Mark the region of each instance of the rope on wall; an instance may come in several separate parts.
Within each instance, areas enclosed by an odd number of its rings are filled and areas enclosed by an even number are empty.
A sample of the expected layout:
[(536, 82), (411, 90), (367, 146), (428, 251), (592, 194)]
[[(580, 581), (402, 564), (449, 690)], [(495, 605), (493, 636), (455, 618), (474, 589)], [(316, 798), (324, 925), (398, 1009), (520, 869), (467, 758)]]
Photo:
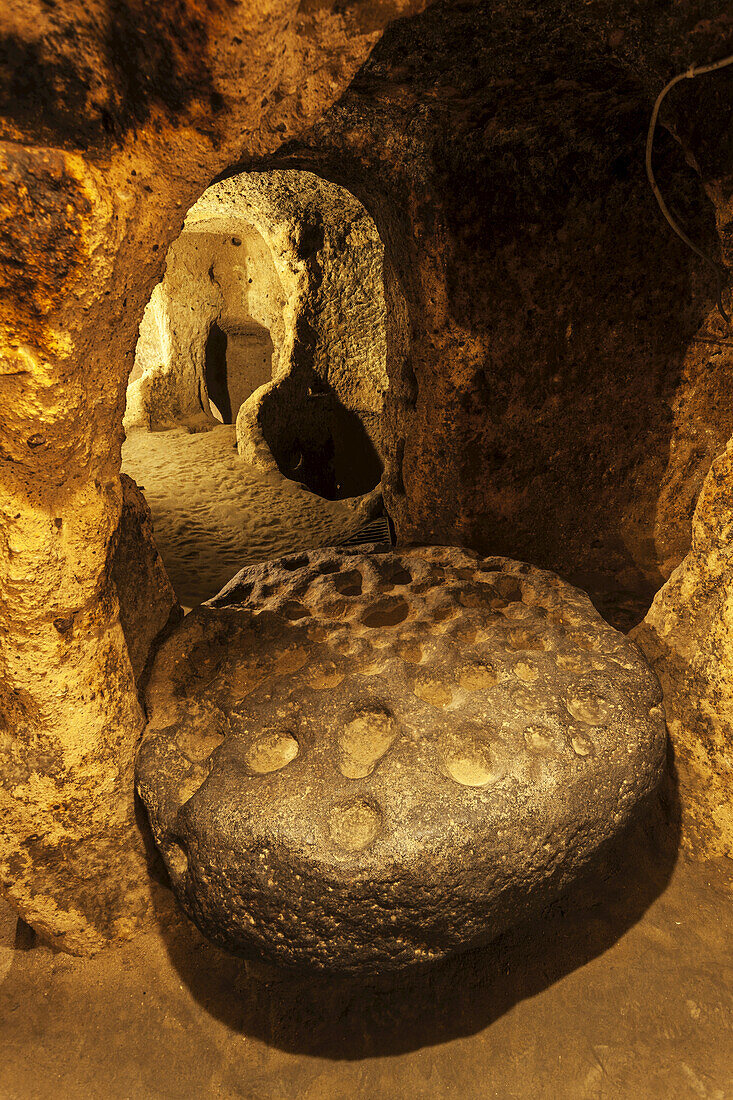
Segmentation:
[(730, 326), (731, 320), (722, 303), (722, 291), (727, 282), (727, 269), (706, 255), (698, 246), (694, 244), (672, 216), (656, 183), (652, 165), (652, 149), (657, 120), (661, 104), (668, 93), (678, 82), (718, 70), (733, 63), (733, 54), (712, 63), (697, 67), (692, 67), (670, 80), (660, 93), (655, 102), (650, 121), (646, 145), (646, 172), (653, 192), (662, 214), (674, 232), (689, 248), (714, 270), (717, 280), (717, 307), (724, 320)]

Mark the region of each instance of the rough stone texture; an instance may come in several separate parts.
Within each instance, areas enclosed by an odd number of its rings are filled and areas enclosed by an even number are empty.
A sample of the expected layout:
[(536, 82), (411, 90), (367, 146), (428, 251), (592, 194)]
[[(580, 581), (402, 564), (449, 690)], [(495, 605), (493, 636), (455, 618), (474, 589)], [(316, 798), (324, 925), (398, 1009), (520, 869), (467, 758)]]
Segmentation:
[(153, 529), (150, 508), (138, 487), (130, 477), (122, 474), (123, 504), (113, 555), (111, 575), (119, 603), (121, 624), (135, 680), (139, 683), (155, 640), (166, 627), (175, 623), (183, 614), (153, 538)]
[[(437, 5), (391, 28), (346, 93), (312, 130), (272, 162), (308, 167), (350, 187), (373, 216), (407, 302), (407, 317), (388, 325), (388, 442), (385, 490), (402, 539), (467, 544), (483, 552), (511, 554), (559, 572), (584, 588), (615, 624), (627, 629), (642, 618), (656, 590), (689, 547), (690, 499), (733, 428), (729, 402), (704, 402), (724, 385), (724, 363), (713, 357), (724, 334), (711, 313), (715, 279), (673, 235), (656, 208), (644, 171), (644, 147), (651, 104), (671, 74), (733, 50), (733, 29), (714, 3), (583, 5), (554, 0), (529, 14), (515, 4)], [(695, 240), (713, 254), (720, 248), (715, 229), (728, 223), (717, 183), (731, 142), (726, 128), (733, 77), (727, 70), (677, 88), (666, 105), (655, 145), (657, 175), (665, 194)], [(674, 409), (691, 402), (698, 434), (710, 438), (679, 470), (669, 445), (680, 429)], [(696, 334), (713, 341), (692, 385), (686, 351)], [(716, 206), (706, 203), (704, 185), (684, 158), (697, 165)], [(685, 142), (681, 152), (664, 125)], [(684, 490), (669, 497), (670, 478)]]
[(51, 7), (42, 0), (8, 0), (0, 16), (2, 79), (0, 86), (0, 386), (0, 665), (1, 789), (0, 882), (24, 917), (72, 950), (90, 950), (139, 926), (149, 909), (147, 869), (133, 820), (131, 758), (143, 721), (109, 567), (109, 548), (123, 507), (119, 475), (125, 390), (144, 307), (161, 276), (166, 249), (180, 232), (185, 214), (215, 177), (243, 156), (262, 156), (312, 123), (346, 86), (390, 19), (419, 9), (411, 0), (314, 7), (287, 0), (231, 5), (215, 0), (152, 6), (133, 0), (110, 5), (74, 1)]
[[(733, 638), (731, 537), (733, 533), (733, 440), (709, 468), (696, 505), (692, 526), (692, 544), (688, 554), (657, 595), (643, 623), (635, 630), (635, 638), (660, 676), (679, 778), (683, 841), (703, 859), (720, 854), (733, 856)], [(696, 424), (701, 389), (704, 403), (727, 407), (731, 391), (728, 380), (733, 334), (729, 331), (712, 343), (706, 374), (715, 380), (692, 387), (692, 427), (683, 432), (683, 447), (691, 437), (696, 448), (710, 447), (710, 438), (705, 439), (706, 417), (702, 416), (702, 432)], [(718, 221), (728, 263), (733, 257), (733, 172), (710, 188), (716, 201)]]
[[(131, 798), (131, 759), (141, 722), (136, 690), (156, 635), (181, 612), (152, 539), (149, 509), (131, 479), (122, 478), (120, 522), (109, 546), (109, 591), (92, 607), (62, 605), (63, 612), (51, 621), (56, 648), (50, 649), (31, 613), (39, 594), (20, 569), (7, 593), (23, 599), (29, 619), (14, 622), (14, 653), (9, 636), (3, 636), (2, 705), (0, 712), (0, 805), (4, 886), (15, 907), (50, 944), (73, 953), (91, 953), (104, 941), (127, 937), (149, 918), (150, 888), (146, 880), (147, 858)], [(54, 584), (64, 584), (64, 556), (68, 554), (83, 578), (84, 545), (75, 545), (61, 508), (53, 523), (37, 515), (35, 586), (41, 586), (49, 613), (58, 597)], [(13, 677), (35, 660), (36, 693), (12, 688)], [(7, 533), (11, 561), (24, 559), (17, 523)], [(99, 740), (90, 746), (86, 737), (98, 716), (104, 721)], [(84, 533), (92, 546), (94, 512), (88, 507)], [(46, 726), (66, 736), (44, 742), (40, 734)], [(57, 540), (52, 555), (44, 547), (49, 527)], [(88, 663), (93, 641), (98, 646), (98, 665)], [(120, 618), (110, 626), (111, 608)]]
[(715, 460), (698, 501), (694, 519), (692, 549), (657, 596), (644, 622), (634, 632), (634, 638), (660, 676), (681, 793), (682, 824), (687, 845), (704, 857), (722, 854), (733, 858), (733, 688), (731, 662), (733, 631), (733, 609), (731, 598), (733, 511), (733, 445), (729, 445), (725, 453)]
[[(387, 385), (382, 245), (374, 223), (357, 200), (344, 189), (303, 171), (240, 173), (210, 187), (188, 213), (183, 232), (168, 252), (165, 279), (156, 287), (144, 315), (127, 401), (125, 426), (159, 430), (181, 424), (200, 430), (215, 423), (208, 400), (219, 401), (206, 360), (207, 340), (214, 324), (227, 336), (228, 391), (224, 421), (237, 421), (240, 452), (251, 462), (268, 469), (276, 468), (330, 497), (355, 495), (373, 488), (381, 476), (382, 418)], [(259, 336), (252, 363), (243, 341)], [(262, 356), (263, 333), (270, 339), (271, 349)]]
[(680, 381), (673, 403), (674, 430), (669, 442), (669, 455), (657, 502), (654, 537), (661, 572), (668, 577), (690, 550), (695, 505), (713, 460), (725, 450), (733, 420), (733, 339), (716, 310), (692, 339), (685, 356)]
[(189, 616), (157, 654), (146, 695), (149, 720), (138, 757), (137, 782), (178, 898), (197, 925), (218, 945), (287, 966), (349, 972), (391, 969), (432, 960), (491, 938), (561, 893), (602, 846), (627, 826), (640, 802), (657, 787), (665, 755), (666, 737), (659, 684), (637, 649), (601, 619), (586, 596), (555, 576), (506, 559), (481, 559), (455, 548), (433, 547), (380, 554), (323, 550), (243, 570), (209, 605)]
[[(654, 595), (690, 549), (692, 511), (711, 464), (733, 432), (730, 396), (731, 335), (714, 310), (715, 278), (672, 234), (652, 198), (644, 170), (644, 148), (651, 106), (671, 76), (733, 52), (733, 22), (714, 0), (686, 0), (672, 6), (626, 0), (613, 5), (552, 0), (542, 5), (441, 3), (391, 28), (342, 98), (305, 136), (267, 163), (309, 168), (349, 187), (372, 214), (385, 244), (385, 283), (394, 275), (406, 302), (405, 311), (388, 310), (388, 373), (385, 496), (402, 540), (450, 542), (525, 558), (582, 586), (612, 624), (627, 630), (642, 620)], [(729, 121), (733, 67), (678, 85), (664, 103), (654, 147), (656, 177), (669, 204), (696, 243), (730, 267), (733, 262), (733, 151)], [(721, 786), (701, 786), (693, 769), (690, 795), (715, 849), (723, 815), (733, 822), (733, 798)], [(727, 689), (709, 701), (707, 747), (727, 741)], [(689, 720), (672, 726), (681, 757), (707, 753)], [(670, 664), (667, 681), (677, 694), (697, 675), (690, 658)], [(672, 643), (681, 652), (708, 652), (704, 631)], [(677, 623), (685, 622), (686, 589), (674, 584)], [(711, 562), (711, 572), (728, 591), (733, 578)], [(725, 776), (730, 758), (716, 749), (715, 771)], [(707, 566), (693, 554), (691, 568), (702, 580)], [(723, 294), (729, 313), (733, 305), (729, 287)]]

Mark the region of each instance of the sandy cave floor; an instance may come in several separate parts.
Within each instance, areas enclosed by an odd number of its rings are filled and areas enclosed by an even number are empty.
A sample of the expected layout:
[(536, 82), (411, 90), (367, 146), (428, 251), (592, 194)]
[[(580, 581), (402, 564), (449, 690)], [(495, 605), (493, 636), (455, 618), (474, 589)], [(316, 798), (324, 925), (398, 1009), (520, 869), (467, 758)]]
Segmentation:
[(225, 425), (194, 435), (181, 428), (158, 432), (131, 430), (123, 447), (121, 468), (139, 484), (151, 509), (156, 543), (180, 602), (189, 607), (213, 596), (244, 566), (292, 552), (331, 544), (354, 533), (367, 519), (367, 497), (333, 501), (320, 498), (277, 472), (264, 472), (244, 462), (237, 453), (234, 425)]
[(733, 932), (731, 862), (693, 863), (681, 855), (667, 863), (645, 843), (629, 845), (627, 868), (583, 900), (559, 902), (536, 921), (505, 936), (494, 945), (419, 975), (368, 986), (259, 973), (208, 945), (185, 919), (171, 911), (169, 892), (161, 883), (153, 887), (159, 924), (156, 930), (89, 960), (74, 959), (37, 944), (21, 922), (17, 949), (7, 944), (9, 918), (5, 913), (6, 946), (0, 954), (0, 1095), (5, 1100), (88, 1098), (103, 1100), (188, 1100), (192, 1097), (262, 1100), (510, 1100), (696, 1100), (733, 1098)]

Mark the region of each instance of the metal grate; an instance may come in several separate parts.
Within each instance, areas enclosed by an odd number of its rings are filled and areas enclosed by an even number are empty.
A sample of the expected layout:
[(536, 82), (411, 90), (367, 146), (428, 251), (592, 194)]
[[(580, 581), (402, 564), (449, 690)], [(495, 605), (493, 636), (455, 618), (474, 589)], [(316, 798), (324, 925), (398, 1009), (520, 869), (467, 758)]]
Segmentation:
[(393, 526), (388, 516), (384, 515), (369, 522), (346, 538), (339, 540), (335, 545), (350, 547), (368, 544), (377, 544), (381, 546), (393, 547), (396, 543)]

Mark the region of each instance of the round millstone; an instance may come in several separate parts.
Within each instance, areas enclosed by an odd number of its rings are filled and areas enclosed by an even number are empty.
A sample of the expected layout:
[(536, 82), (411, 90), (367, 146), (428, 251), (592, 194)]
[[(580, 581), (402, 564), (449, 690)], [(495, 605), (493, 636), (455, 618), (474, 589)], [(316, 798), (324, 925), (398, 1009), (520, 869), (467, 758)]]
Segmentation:
[(238, 954), (287, 966), (348, 973), (381, 971), (426, 962), (489, 940), (565, 890), (603, 844), (623, 829), (660, 780), (665, 752), (665, 726), (658, 682), (636, 647), (599, 617), (587, 596), (552, 574), (502, 558), (481, 559), (458, 548), (432, 547), (381, 553), (330, 549), (291, 556), (243, 570), (215, 599), (186, 617), (157, 654), (147, 692), (148, 723), (137, 759), (138, 786), (181, 906), (213, 942)]

